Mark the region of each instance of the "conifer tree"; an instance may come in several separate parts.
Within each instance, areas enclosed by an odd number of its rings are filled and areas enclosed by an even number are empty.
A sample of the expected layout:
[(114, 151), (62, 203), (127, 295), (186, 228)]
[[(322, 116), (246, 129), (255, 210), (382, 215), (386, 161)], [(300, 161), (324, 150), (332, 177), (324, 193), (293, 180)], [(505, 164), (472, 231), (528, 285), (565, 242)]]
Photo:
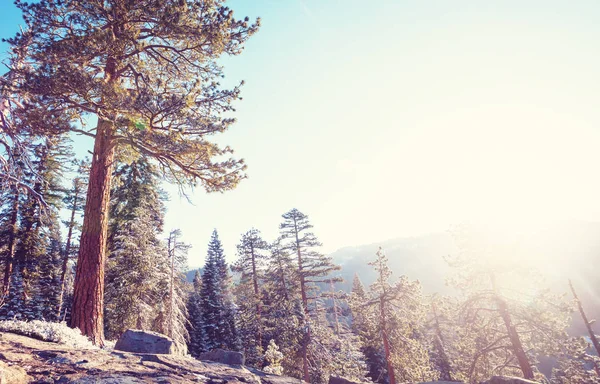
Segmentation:
[(204, 329), (201, 294), (202, 288), (202, 278), (199, 270), (196, 270), (193, 281), (193, 290), (188, 299), (187, 310), (188, 312), (189, 320), (187, 324), (189, 337), (188, 342), (188, 351), (192, 356), (197, 358), (202, 352), (206, 352), (206, 335)]
[(71, 290), (66, 288), (69, 280), (70, 263), (76, 254), (78, 248), (75, 244), (75, 234), (80, 229), (80, 225), (77, 220), (77, 216), (83, 209), (85, 205), (85, 191), (87, 187), (87, 174), (89, 166), (87, 160), (82, 160), (76, 163), (77, 166), (76, 173), (72, 180), (72, 186), (67, 192), (63, 200), (66, 208), (70, 212), (68, 221), (62, 221), (67, 229), (67, 234), (64, 251), (62, 257), (62, 261), (60, 279), (60, 290), (58, 310), (65, 315), (59, 317), (64, 318), (69, 308), (64, 305), (65, 296), (71, 296)]
[(221, 348), (231, 350), (239, 350), (241, 347), (238, 333), (236, 325), (236, 315), (231, 290), (231, 282), (223, 249), (216, 230), (214, 230), (209, 243), (206, 261), (202, 276), (201, 301), (202, 299), (202, 311), (204, 330), (206, 337), (206, 349), (210, 351), (216, 348)]
[[(231, 103), (239, 97), (239, 87), (229, 90), (223, 90), (218, 82), (223, 70), (217, 63), (219, 56), (239, 54), (245, 41), (257, 30), (258, 25), (234, 19), (232, 10), (223, 5), (223, 0), (107, 1), (93, 2), (44, 0), (32, 3), (17, 0), (16, 5), (22, 11), (27, 30), (7, 40), (13, 49), (27, 52), (27, 66), (13, 66), (9, 69), (22, 81), (16, 84), (17, 91), (28, 96), (30, 104), (42, 104), (47, 114), (66, 114), (73, 118), (89, 115), (99, 117), (95, 131), (72, 126), (67, 129), (93, 137), (94, 145), (74, 290), (72, 326), (78, 327), (98, 345), (103, 345), (103, 308), (105, 251), (112, 166), (116, 148), (126, 146), (155, 159), (174, 181), (193, 184), (200, 183), (208, 191), (221, 191), (234, 188), (243, 176), (243, 162), (233, 159), (220, 160), (232, 151), (207, 141), (207, 136), (227, 129), (234, 120), (222, 113), (232, 110)], [(30, 121), (40, 116), (32, 114)]]
[[(313, 226), (309, 221), (307, 216), (294, 208), (290, 211), (282, 215), (284, 220), (280, 225), (281, 240), (286, 242), (284, 247), (297, 257), (296, 274), (299, 281), (302, 304), (305, 315), (305, 320), (309, 319), (310, 313), (309, 300), (313, 300), (317, 297), (314, 294), (314, 284), (323, 281), (327, 275), (336, 270), (341, 268), (333, 264), (330, 257), (325, 256), (317, 251), (321, 244), (313, 233), (309, 231)], [(308, 346), (311, 341), (311, 332), (310, 323), (306, 323), (305, 327), (306, 333), (302, 349), (304, 381), (311, 382), (310, 376), (308, 357)]]
[[(55, 286), (49, 287), (44, 285), (55, 281), (56, 258), (62, 250), (59, 231), (58, 215), (64, 190), (61, 184), (65, 160), (71, 156), (70, 148), (64, 136), (56, 136), (47, 138), (35, 146), (32, 163), (34, 167), (31, 172), (26, 172), (25, 176), (32, 189), (27, 191), (19, 205), (19, 226), (14, 245), (13, 267), (6, 264), (5, 273), (10, 269), (14, 275), (18, 268), (19, 284), (11, 294), (9, 286), (10, 303), (0, 309), (0, 314), (6, 315), (10, 312), (21, 312), (24, 318), (29, 320), (45, 318), (52, 321), (56, 318), (47, 314), (43, 302), (50, 300), (55, 308), (55, 300), (54, 293), (58, 292)], [(44, 279), (40, 279), (43, 273)]]
[(284, 374), (295, 377), (303, 377), (302, 362), (302, 348), (304, 315), (299, 287), (299, 282), (295, 274), (296, 268), (288, 251), (282, 247), (278, 239), (271, 246), (264, 277), (263, 294), (263, 301), (264, 309), (263, 322), (265, 329), (263, 339), (273, 339), (284, 357), (281, 363)]
[(162, 307), (164, 298), (168, 296), (171, 272), (167, 248), (160, 238), (163, 226), (164, 208), (156, 170), (143, 156), (130, 164), (124, 164), (117, 169), (115, 178), (117, 182), (115, 186), (111, 206), (111, 228), (106, 282), (107, 288), (105, 295), (106, 307), (106, 330), (111, 338), (116, 338), (128, 328), (149, 329), (159, 331), (155, 326), (154, 319)]
[[(511, 243), (490, 239), (470, 228), (462, 228), (455, 232), (459, 252), (447, 260), (456, 271), (452, 284), (464, 294), (458, 312), (459, 326), (457, 330), (459, 342), (456, 346), (460, 360), (457, 366), (460, 376), (455, 378), (467, 381), (479, 381), (498, 374), (541, 379), (543, 375), (536, 369), (537, 356), (560, 356), (563, 346), (569, 342), (565, 331), (570, 319), (571, 307), (562, 296), (553, 294), (547, 289), (542, 289), (542, 284), (531, 272), (523, 269), (520, 260), (511, 260)], [(529, 284), (536, 289), (525, 292)], [(517, 278), (520, 283), (517, 288), (514, 284)], [(529, 297), (524, 302), (521, 297)]]
[(180, 240), (182, 233), (178, 228), (170, 231), (167, 241), (167, 245), (170, 268), (169, 291), (165, 298), (166, 303), (168, 330), (167, 335), (174, 340), (181, 346), (185, 346), (189, 337), (186, 326), (188, 315), (186, 301), (188, 295), (187, 290), (187, 286), (184, 273), (187, 269), (187, 254), (191, 246), (184, 243)]
[(363, 350), (369, 366), (369, 375), (374, 381), (390, 384), (397, 382), (412, 382), (427, 381), (437, 378), (431, 366), (427, 350), (421, 337), (419, 328), (423, 322), (423, 307), (420, 294), (420, 285), (403, 276), (395, 283), (390, 282), (391, 272), (387, 264), (387, 258), (381, 248), (377, 252), (375, 260), (369, 264), (373, 266), (377, 273), (377, 280), (371, 285), (368, 300), (363, 301), (357, 295), (350, 301), (353, 317), (359, 319), (357, 329), (364, 345)]
[(267, 256), (265, 253), (268, 249), (268, 243), (262, 239), (258, 230), (252, 229), (243, 235), (237, 247), (238, 259), (232, 267), (233, 271), (240, 274), (240, 280), (236, 288), (237, 307), (240, 319), (240, 330), (246, 361), (251, 365), (261, 367), (263, 348), (262, 342), (263, 328), (262, 315), (263, 307), (261, 291), (262, 287), (264, 263)]

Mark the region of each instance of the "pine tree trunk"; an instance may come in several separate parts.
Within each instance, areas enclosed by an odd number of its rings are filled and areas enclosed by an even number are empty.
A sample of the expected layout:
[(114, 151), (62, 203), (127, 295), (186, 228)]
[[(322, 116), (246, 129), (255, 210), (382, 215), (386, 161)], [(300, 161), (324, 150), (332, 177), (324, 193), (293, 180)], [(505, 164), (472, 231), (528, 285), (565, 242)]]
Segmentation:
[(112, 138), (113, 125), (109, 120), (99, 119), (95, 141), (93, 158), (91, 166), (83, 224), (75, 278), (72, 311), (71, 326), (79, 328), (83, 334), (89, 337), (95, 345), (104, 346), (103, 320), (104, 272), (106, 257), (106, 247), (108, 220), (108, 207), (115, 147)]
[(73, 234), (73, 229), (75, 225), (75, 216), (77, 208), (77, 202), (79, 190), (76, 188), (73, 203), (73, 207), (69, 223), (65, 249), (64, 253), (65, 253), (63, 260), (60, 281), (60, 292), (58, 304), (58, 311), (57, 318), (60, 318), (61, 308), (62, 310), (63, 305), (65, 286), (65, 281), (71, 247), (72, 236)]
[(329, 284), (330, 282), (330, 288), (333, 307), (334, 319), (334, 326), (335, 334), (338, 335), (339, 333), (339, 326), (338, 311), (337, 304), (335, 298), (334, 284), (333, 279), (330, 279)]
[(169, 242), (168, 247), (169, 254), (171, 258), (171, 272), (170, 281), (169, 304), (169, 325), (168, 336), (173, 339), (173, 326), (174, 304), (174, 278), (175, 272), (174, 274), (175, 268), (175, 243), (176, 241), (173, 235), (172, 231), (167, 242)]
[(391, 355), (389, 341), (387, 333), (387, 324), (385, 310), (385, 296), (383, 293), (380, 298), (380, 323), (385, 355), (386, 362), (388, 373), (389, 380), (389, 384), (396, 384), (395, 373), (391, 361)]
[(12, 273), (16, 247), (16, 242), (18, 231), (17, 221), (19, 209), (19, 194), (18, 187), (14, 186), (13, 189), (13, 204), (11, 209), (9, 238), (8, 245), (8, 253), (5, 262), (3, 285), (3, 298), (7, 297), (10, 287), (10, 282)]
[(256, 264), (256, 259), (253, 245), (251, 245), (251, 249), (253, 280), (254, 295), (256, 302), (257, 326), (258, 326), (257, 333), (256, 338), (257, 336), (257, 345), (262, 348), (262, 339), (261, 316), (261, 303), (258, 284), (258, 278)]
[(440, 364), (440, 379), (447, 381), (454, 381), (452, 377), (450, 363), (445, 348), (445, 343), (441, 329), (438, 317), (437, 310), (435, 303), (432, 303), (432, 310), (434, 315), (436, 334), (438, 340), (436, 344), (441, 361)]
[(298, 235), (298, 229), (297, 224), (298, 223), (294, 222), (295, 228), (295, 236), (297, 253), (301, 295), (304, 313), (305, 320), (307, 323), (307, 335), (303, 345), (302, 353), (303, 357), (303, 364), (304, 380), (308, 383), (310, 383), (310, 376), (308, 364), (308, 345), (310, 344), (311, 338), (310, 325), (308, 321), (308, 308), (307, 304), (308, 302), (306, 292), (304, 275), (303, 274), (303, 264), (302, 257), (300, 249), (300, 243)]
[(516, 329), (512, 323), (512, 321), (507, 303), (500, 297), (496, 284), (495, 275), (490, 274), (491, 283), (494, 294), (494, 298), (497, 304), (498, 310), (507, 330), (508, 336), (512, 346), (520, 368), (523, 374), (525, 379), (532, 380), (534, 379), (534, 375), (532, 367), (523, 348), (520, 338)]
[[(600, 356), (600, 343), (597, 338), (585, 313), (581, 302), (579, 299), (573, 286), (571, 280), (569, 280), (569, 285), (574, 298), (578, 306), (579, 311), (582, 318), (584, 322), (593, 345), (596, 351), (598, 356)], [(600, 376), (600, 368), (597, 362), (594, 362), (594, 368), (598, 376)]]

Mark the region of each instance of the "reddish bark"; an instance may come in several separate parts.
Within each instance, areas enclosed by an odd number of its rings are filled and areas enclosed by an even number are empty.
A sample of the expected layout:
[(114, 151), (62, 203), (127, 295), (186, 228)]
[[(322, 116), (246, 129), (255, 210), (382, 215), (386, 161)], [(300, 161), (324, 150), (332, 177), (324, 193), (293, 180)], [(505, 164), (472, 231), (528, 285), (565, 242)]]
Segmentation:
[(88, 336), (95, 345), (104, 346), (103, 320), (104, 270), (106, 258), (106, 246), (108, 222), (108, 206), (110, 195), (110, 188), (115, 148), (112, 137), (113, 125), (109, 120), (100, 119), (98, 123), (89, 180), (85, 210), (75, 279), (72, 311), (71, 326), (79, 328), (84, 335)]

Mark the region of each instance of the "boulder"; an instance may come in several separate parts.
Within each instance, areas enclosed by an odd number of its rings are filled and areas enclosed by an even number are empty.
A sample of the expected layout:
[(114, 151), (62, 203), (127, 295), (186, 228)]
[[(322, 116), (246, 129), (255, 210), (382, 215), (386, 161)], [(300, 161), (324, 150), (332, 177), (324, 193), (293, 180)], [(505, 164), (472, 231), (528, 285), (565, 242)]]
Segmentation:
[(200, 354), (198, 358), (200, 360), (206, 360), (220, 363), (230, 365), (244, 365), (245, 361), (244, 355), (240, 352), (228, 351), (221, 349), (214, 349), (214, 350)]
[(431, 381), (429, 382), (423, 382), (418, 384), (464, 384), (463, 382), (451, 381)]
[(172, 339), (162, 334), (154, 332), (129, 329), (123, 333), (115, 345), (114, 349), (126, 352), (139, 353), (161, 354), (184, 355), (186, 354), (186, 350), (177, 345)]
[(522, 378), (517, 377), (499, 376), (493, 376), (492, 378), (482, 384), (539, 384), (538, 382), (532, 381)]
[(336, 376), (331, 375), (329, 378), (328, 384), (359, 384), (358, 382), (352, 381), (342, 377)]

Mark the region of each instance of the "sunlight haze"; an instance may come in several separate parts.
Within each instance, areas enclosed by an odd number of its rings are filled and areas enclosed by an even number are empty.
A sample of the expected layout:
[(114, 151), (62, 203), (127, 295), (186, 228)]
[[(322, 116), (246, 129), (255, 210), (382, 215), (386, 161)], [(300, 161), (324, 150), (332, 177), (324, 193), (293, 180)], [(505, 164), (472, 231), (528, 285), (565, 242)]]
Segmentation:
[[(237, 123), (217, 141), (230, 145), (247, 162), (249, 178), (232, 191), (221, 194), (206, 194), (200, 189), (189, 193), (193, 205), (178, 195), (176, 186), (164, 186), (170, 192), (166, 228), (181, 228), (184, 241), (194, 245), (188, 259), (192, 268), (203, 264), (211, 229), (218, 228), (229, 260), (233, 260), (239, 236), (253, 226), (261, 230), (268, 241), (277, 237), (281, 214), (295, 207), (309, 215), (326, 253), (347, 246), (373, 243), (393, 238), (443, 231), (466, 221), (516, 231), (530, 231), (547, 222), (573, 219), (600, 221), (600, 183), (596, 172), (600, 161), (600, 90), (599, 3), (590, 1), (381, 1), (265, 0), (248, 2), (240, 0), (230, 3), (237, 16), (262, 17), (262, 27), (240, 56), (224, 61), (227, 85), (245, 80), (241, 101), (236, 104)], [(0, 22), (3, 37), (17, 32), (19, 20), (6, 0)], [(91, 147), (76, 150), (86, 154)]]

